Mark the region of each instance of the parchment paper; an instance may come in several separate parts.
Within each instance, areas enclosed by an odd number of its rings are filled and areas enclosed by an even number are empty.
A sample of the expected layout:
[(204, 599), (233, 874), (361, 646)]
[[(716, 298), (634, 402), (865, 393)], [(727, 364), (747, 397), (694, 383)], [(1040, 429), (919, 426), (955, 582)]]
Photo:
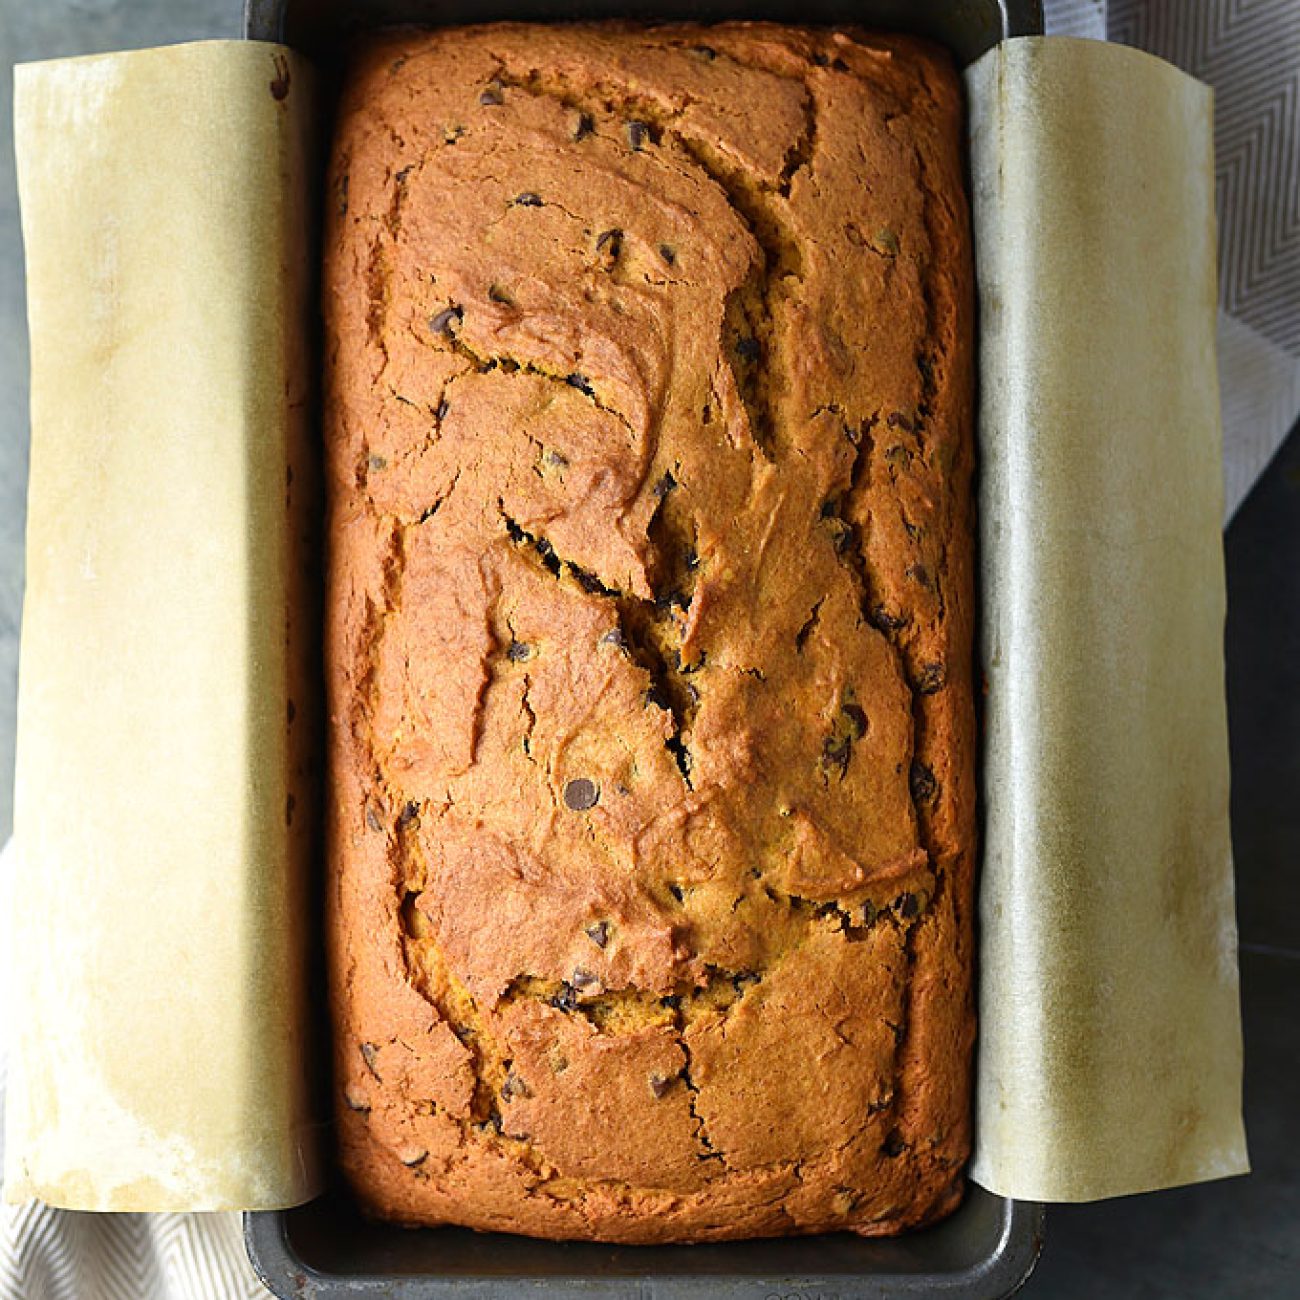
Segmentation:
[(1241, 1045), (1228, 810), (1228, 758), (1224, 684), (1221, 436), (1216, 375), (1212, 107), (1209, 89), (1162, 62), (1132, 49), (1061, 38), (1020, 38), (996, 48), (969, 71), (981, 333), (981, 602), (986, 699), (985, 804), (975, 1178), (993, 1191), (1023, 1199), (1083, 1201), (1245, 1172), (1247, 1166), (1241, 1115)]
[(306, 403), (306, 149), (310, 112), (305, 67), (280, 47), (215, 43), (18, 67), (15, 110), (32, 356), (32, 432), (26, 596), (20, 670), (15, 832), (24, 867), (15, 885), (14, 1040), (7, 1109), (5, 1198), (100, 1210), (260, 1208), (298, 1203), (318, 1190), (317, 1162), (308, 1106), (304, 945), (311, 923), (302, 885), (306, 795), (291, 701), (299, 702), (299, 647), (288, 642), (285, 617), (298, 598), (304, 537), (288, 502), (301, 497)]

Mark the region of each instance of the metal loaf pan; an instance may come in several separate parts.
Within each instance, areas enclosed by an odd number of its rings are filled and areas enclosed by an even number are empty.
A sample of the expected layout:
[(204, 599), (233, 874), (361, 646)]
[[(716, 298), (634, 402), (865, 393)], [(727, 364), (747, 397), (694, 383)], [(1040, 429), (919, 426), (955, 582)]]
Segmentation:
[[(895, 1238), (867, 1240), (849, 1234), (690, 1246), (631, 1247), (552, 1242), (452, 1228), (413, 1230), (365, 1221), (340, 1186), (294, 1210), (245, 1214), (245, 1239), (249, 1257), (261, 1278), (280, 1300), (355, 1300), (359, 1297), (486, 1299), (528, 1294), (667, 1300), (855, 1300), (891, 1296), (937, 1296), (984, 1300), (1010, 1295), (1026, 1280), (1041, 1250), (1044, 1216), (1041, 1205), (1005, 1200), (972, 1185), (958, 1211), (934, 1227)], [(244, 32), (248, 39), (280, 41), (305, 52), (332, 80), (353, 38), (371, 28), (394, 24), (451, 25), (500, 20), (558, 21), (617, 17), (711, 21), (749, 18), (815, 24), (851, 24), (924, 34), (947, 46), (963, 66), (1005, 37), (1042, 32), (1041, 0), (246, 0)]]

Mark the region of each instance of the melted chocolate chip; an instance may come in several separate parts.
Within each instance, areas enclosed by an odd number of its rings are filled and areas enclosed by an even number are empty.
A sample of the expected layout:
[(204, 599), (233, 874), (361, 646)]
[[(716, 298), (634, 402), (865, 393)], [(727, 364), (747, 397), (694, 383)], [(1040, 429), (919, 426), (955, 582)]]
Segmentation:
[(514, 306), (515, 304), (514, 300), (506, 290), (495, 284), (489, 287), (488, 296), (490, 300), (501, 305)]
[(621, 648), (625, 646), (626, 640), (623, 632), (619, 629), (614, 629), (603, 634), (600, 639), (600, 644), (610, 645)]
[(504, 103), (503, 86), (499, 80), (491, 80), (481, 93), (479, 99), (480, 104), (486, 106), (498, 106)]
[(886, 1157), (895, 1158), (906, 1150), (906, 1144), (898, 1130), (892, 1130), (886, 1137), (881, 1147), (881, 1151)]
[(883, 604), (878, 604), (871, 609), (868, 615), (868, 621), (879, 630), (886, 631), (896, 631), (905, 626), (907, 619), (903, 616), (891, 614)]
[(849, 723), (855, 739), (860, 739), (865, 735), (867, 728), (867, 717), (864, 710), (858, 705), (853, 703), (847, 703), (842, 706), (842, 711)]
[(666, 1076), (656, 1073), (649, 1075), (649, 1084), (651, 1092), (656, 1099), (662, 1099), (670, 1089), (677, 1076)]
[(667, 887), (668, 891), (679, 903), (683, 901), (684, 895), (681, 886), (671, 882)]
[(833, 736), (827, 738), (823, 745), (820, 765), (825, 772), (837, 771), (841, 780), (845, 777), (852, 753), (852, 740), (848, 735), (840, 736)]
[(448, 403), (445, 399), (441, 401), (436, 409), (435, 416), (440, 421), (446, 418), (450, 408)]
[(650, 135), (649, 126), (643, 121), (633, 119), (627, 122), (625, 126), (625, 132), (630, 147), (634, 150), (640, 150)]
[(940, 662), (928, 662), (923, 664), (917, 682), (917, 689), (923, 694), (934, 694), (943, 688), (946, 683), (946, 669), (944, 664)]
[(587, 778), (577, 778), (566, 783), (563, 794), (565, 804), (570, 809), (576, 811), (585, 811), (595, 806), (599, 798), (599, 789), (593, 781)]
[(505, 1100), (510, 1100), (516, 1097), (530, 1097), (532, 1093), (531, 1089), (527, 1084), (514, 1070), (509, 1070), (502, 1085), (500, 1095)]
[(506, 655), (507, 659), (512, 662), (521, 662), (526, 660), (532, 655), (532, 649), (529, 644), (512, 640), (507, 648)]
[(399, 828), (405, 829), (418, 819), (420, 810), (419, 805), (416, 801), (409, 801), (405, 805), (398, 819), (398, 824)]
[(577, 372), (573, 372), (565, 376), (565, 382), (570, 386), (578, 390), (588, 397), (595, 397), (595, 391), (587, 377)]
[(936, 779), (931, 769), (924, 763), (914, 760), (911, 765), (909, 776), (909, 783), (912, 796), (916, 803), (930, 802), (935, 797), (938, 788)]
[(585, 926), (585, 933), (597, 947), (603, 950), (607, 946), (609, 934), (609, 923), (604, 921)]
[(373, 1044), (364, 1041), (360, 1046), (360, 1052), (369, 1071), (376, 1079), (382, 1081), (376, 1067), (377, 1049)]
[(560, 992), (548, 999), (550, 1005), (564, 1012), (570, 1012), (577, 1007), (578, 1002), (574, 988), (566, 982), (562, 984)]
[(666, 471), (653, 487), (653, 493), (656, 498), (661, 500), (677, 486), (677, 481), (671, 471)]
[(543, 201), (539, 195), (534, 192), (522, 192), (516, 196), (513, 202), (516, 206), (531, 207), (539, 207), (543, 206)]
[(672, 246), (662, 243), (659, 247), (659, 252), (662, 259), (670, 266), (675, 265), (676, 259), (676, 253)]
[(583, 112), (579, 114), (573, 137), (574, 141), (580, 141), (594, 132), (594, 120), (590, 114)]
[(458, 305), (453, 304), (431, 317), (429, 323), (431, 331), (436, 334), (455, 334), (463, 319), (463, 308)]
[(576, 967), (573, 972), (569, 981), (574, 989), (581, 991), (598, 988), (600, 984), (600, 977), (582, 967)]
[(622, 248), (623, 230), (615, 228), (606, 230), (599, 235), (596, 242), (596, 248), (597, 252), (603, 253), (611, 264), (620, 257)]
[(914, 893), (908, 892), (901, 896), (898, 906), (899, 915), (904, 919), (914, 919), (919, 913), (919, 903)]

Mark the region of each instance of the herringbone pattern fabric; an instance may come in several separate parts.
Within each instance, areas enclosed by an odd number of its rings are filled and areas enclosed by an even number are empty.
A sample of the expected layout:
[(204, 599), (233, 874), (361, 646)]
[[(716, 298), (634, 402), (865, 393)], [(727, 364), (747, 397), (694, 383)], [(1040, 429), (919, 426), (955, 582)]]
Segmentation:
[(1211, 85), (1216, 91), (1216, 163), (1220, 298), (1219, 365), (1224, 430), (1226, 514), (1231, 516), (1300, 415), (1300, 0), (1045, 0), (1048, 34), (1101, 37), (1147, 50)]

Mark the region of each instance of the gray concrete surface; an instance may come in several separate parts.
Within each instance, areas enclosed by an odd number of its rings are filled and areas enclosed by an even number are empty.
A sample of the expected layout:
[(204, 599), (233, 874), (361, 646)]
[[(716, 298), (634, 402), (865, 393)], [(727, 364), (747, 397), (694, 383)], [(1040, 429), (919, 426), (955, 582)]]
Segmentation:
[[(1047, 1251), (1025, 1294), (1034, 1297), (1141, 1297), (1200, 1298), (1300, 1296), (1300, 1039), (1300, 437), (1298, 430), (1229, 529), (1229, 696), (1234, 768), (1234, 838), (1238, 870), (1247, 1065), (1247, 1117), (1254, 1168), (1251, 1177), (1093, 1206), (1054, 1208), (1049, 1215)], [(0, 843), (11, 830), (15, 671), (21, 595), (27, 429), (27, 363), (22, 269), (10, 126), (12, 62), (238, 33), (238, 0), (0, 0), (0, 391), (7, 395), (0, 407)]]

